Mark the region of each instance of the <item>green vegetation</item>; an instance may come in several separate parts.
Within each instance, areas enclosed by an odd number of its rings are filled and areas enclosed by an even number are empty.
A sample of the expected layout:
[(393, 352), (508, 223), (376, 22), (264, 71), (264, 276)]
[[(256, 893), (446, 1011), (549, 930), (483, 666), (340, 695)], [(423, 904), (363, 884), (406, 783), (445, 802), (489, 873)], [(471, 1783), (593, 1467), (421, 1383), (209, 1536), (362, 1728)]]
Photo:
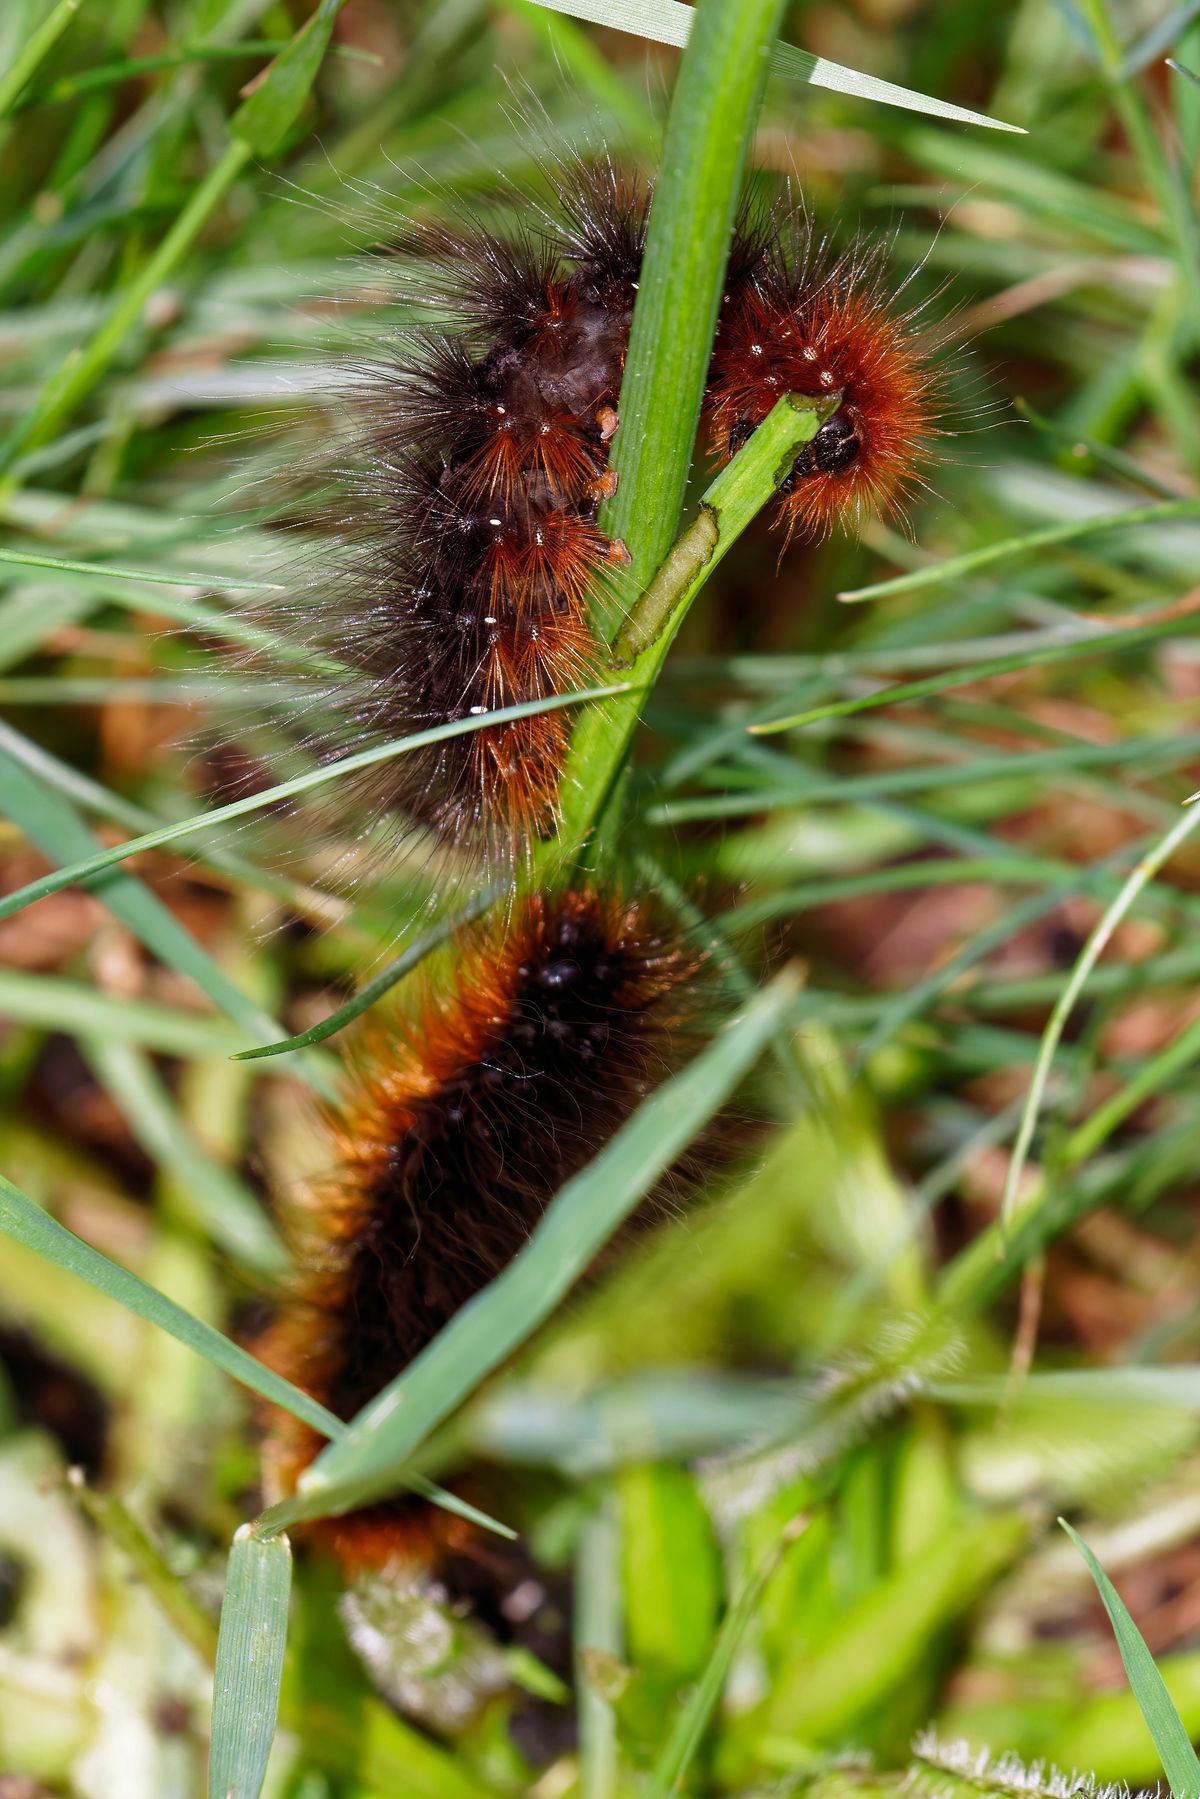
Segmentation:
[[(1197, 587), (1200, 564), (1200, 30), (1194, 5), (738, 0), (553, 0), (13, 0), (0, 21), (0, 1019), (0, 1796), (342, 1799), (808, 1794), (808, 1799), (1068, 1795), (1165, 1777), (1178, 1799), (1200, 1794), (1200, 1504), (1197, 1019)], [(347, 766), (295, 773), (244, 727), (260, 690), (227, 653), (273, 645), (255, 601), (319, 543), (290, 510), (289, 474), (324, 430), (314, 390), (347, 336), (384, 336), (412, 312), (357, 256), (425, 209), (490, 206), (581, 142), (662, 175), (630, 353), (606, 528), (630, 547), (612, 680), (557, 700), (574, 720), (566, 822), (548, 861), (623, 853), (706, 944), (722, 982), (709, 1042), (559, 1195), (524, 1256), (349, 1426), (266, 1370), (249, 1352), (285, 1270), (288, 1197), (327, 1157), (318, 1104), (336, 1093), (347, 1026), (491, 901), (417, 856), (389, 864), (278, 802), (336, 790)], [(762, 190), (793, 173), (819, 229), (877, 234), (931, 322), (951, 314), (943, 460), (910, 520), (779, 552), (754, 515), (818, 412), (784, 404), (712, 485), (692, 447), (729, 234), (745, 167)], [(387, 1609), (401, 1671), (432, 1731), (390, 1708), (347, 1642), (327, 1568), (282, 1533), (382, 1490), (416, 1492), (473, 1520), (486, 1544), (519, 1536), (572, 1616), (573, 1656), (485, 1645), (473, 1620), (353, 1592), (362, 1641)], [(673, 1157), (736, 1092), (735, 1156), (700, 1198), (579, 1278)], [(296, 1499), (262, 1511), (254, 1393), (289, 1407), (330, 1440)], [(469, 1466), (475, 1505), (445, 1490)], [(365, 753), (402, 756), (438, 732)]]

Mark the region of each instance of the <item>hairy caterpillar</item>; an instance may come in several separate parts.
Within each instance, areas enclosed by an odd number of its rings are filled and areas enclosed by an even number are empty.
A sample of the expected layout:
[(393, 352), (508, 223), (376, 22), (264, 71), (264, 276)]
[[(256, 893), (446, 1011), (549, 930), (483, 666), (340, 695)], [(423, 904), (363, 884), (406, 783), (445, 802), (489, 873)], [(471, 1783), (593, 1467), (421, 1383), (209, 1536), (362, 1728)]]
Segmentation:
[[(337, 500), (334, 540), (317, 592), (302, 594), (296, 627), (308, 654), (340, 671), (320, 682), (301, 724), (306, 749), (321, 760), (495, 709), (568, 691), (601, 673), (605, 656), (589, 622), (589, 598), (604, 568), (627, 555), (600, 530), (600, 506), (616, 487), (609, 459), (651, 195), (603, 160), (561, 169), (551, 201), (503, 228), (431, 224), (408, 232), (396, 247), (409, 291), (440, 314), (438, 324), (404, 331), (366, 359), (346, 396), (348, 432), (333, 461)], [(930, 456), (937, 423), (934, 350), (888, 287), (879, 250), (860, 243), (839, 254), (814, 238), (805, 216), (790, 203), (743, 212), (733, 244), (706, 400), (707, 431), (717, 463), (733, 457), (784, 392), (843, 397), (782, 484), (776, 513), (786, 533), (817, 534), (901, 509)], [(570, 715), (557, 711), (478, 730), (372, 769), (354, 797), (364, 817), (425, 828), (438, 844), (508, 870), (555, 823)]]
[[(408, 1022), (375, 1049), (343, 1112), (331, 1121), (340, 1167), (314, 1197), (303, 1250), (304, 1276), (259, 1354), (342, 1417), (349, 1418), (416, 1356), (461, 1307), (517, 1254), (559, 1186), (586, 1164), (644, 1096), (670, 1072), (693, 1010), (699, 956), (640, 899), (628, 901), (582, 889), (520, 900), (506, 921), (472, 929), (455, 944), (454, 972), (447, 986), (427, 978)], [(313, 1527), (348, 1571), (435, 1560), (461, 1532), (455, 1519), (403, 1501), (369, 1508)], [(321, 1445), (314, 1432), (287, 1414), (275, 1418), (267, 1454), (269, 1485), (288, 1492)]]
[[(339, 494), (331, 573), (301, 601), (304, 648), (335, 668), (305, 718), (305, 742), (321, 759), (585, 684), (605, 663), (588, 608), (603, 568), (626, 554), (602, 532), (599, 510), (617, 482), (609, 463), (651, 196), (603, 160), (562, 172), (551, 205), (503, 230), (429, 225), (409, 232), (398, 247), (440, 324), (406, 332), (371, 358), (348, 393), (349, 432), (333, 463)], [(584, 888), (515, 898), (502, 921), (460, 935), (448, 984), (426, 985), (406, 1024), (375, 1051), (332, 1130), (339, 1170), (313, 1197), (302, 1279), (259, 1353), (343, 1418), (355, 1415), (519, 1252), (555, 1191), (590, 1159), (666, 1072), (692, 1012), (700, 958), (648, 903)], [(861, 245), (839, 255), (814, 241), (802, 214), (745, 208), (734, 240), (705, 402), (714, 460), (729, 461), (786, 392), (842, 398), (781, 485), (776, 511), (787, 540), (901, 508), (936, 428), (931, 350), (885, 286), (881, 256)], [(355, 797), (365, 816), (423, 827), (437, 844), (513, 870), (535, 839), (554, 828), (567, 741), (567, 714), (551, 712), (474, 732), (378, 767)], [(359, 1589), (382, 1573), (394, 1592), (433, 1577), (472, 1547), (469, 1528), (416, 1500), (396, 1499), (309, 1527)], [(276, 1414), (265, 1454), (269, 1489), (287, 1494), (321, 1446), (303, 1423)], [(369, 1662), (386, 1634), (374, 1625), (359, 1632)]]

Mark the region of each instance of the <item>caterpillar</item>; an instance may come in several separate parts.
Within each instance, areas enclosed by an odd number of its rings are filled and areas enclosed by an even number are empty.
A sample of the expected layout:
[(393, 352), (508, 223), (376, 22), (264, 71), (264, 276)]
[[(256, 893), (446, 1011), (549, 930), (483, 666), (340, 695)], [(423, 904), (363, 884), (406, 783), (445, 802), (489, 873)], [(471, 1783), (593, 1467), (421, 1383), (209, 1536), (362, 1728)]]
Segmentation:
[[(331, 462), (337, 499), (321, 585), (300, 598), (296, 624), (306, 652), (339, 672), (319, 682), (301, 728), (306, 750), (321, 760), (578, 687), (603, 674), (604, 652), (589, 620), (589, 599), (607, 567), (629, 558), (599, 527), (600, 506), (616, 489), (609, 451), (618, 428), (621, 379), (645, 243), (651, 191), (603, 159), (560, 169), (552, 199), (508, 224), (417, 225), (391, 246), (404, 290), (439, 314), (437, 323), (405, 330), (363, 362), (346, 393), (346, 434)], [(743, 210), (733, 244), (704, 409), (713, 460), (722, 464), (735, 455), (784, 392), (843, 397), (782, 483), (775, 512), (786, 538), (854, 526), (871, 513), (900, 513), (932, 455), (937, 428), (936, 348), (889, 287), (881, 249), (861, 242), (836, 253), (792, 203)], [(569, 715), (552, 711), (462, 735), (378, 766), (337, 799), (371, 821), (397, 820), (400, 834), (420, 827), (441, 847), (510, 871), (556, 823)]]
[[(330, 1117), (336, 1172), (314, 1190), (301, 1248), (302, 1275), (259, 1355), (343, 1418), (350, 1418), (415, 1357), (464, 1304), (518, 1254), (557, 1188), (587, 1163), (645, 1095), (671, 1071), (694, 1028), (699, 953), (658, 917), (654, 903), (581, 888), (524, 897), (504, 920), (471, 928), (453, 944), (450, 979), (426, 971), (406, 1020), (369, 1047), (344, 1107)], [(430, 1560), (457, 1541), (457, 1519), (401, 1500), (328, 1520), (311, 1528), (348, 1571)], [(266, 1449), (268, 1486), (287, 1493), (322, 1445), (313, 1430), (288, 1414), (277, 1413)]]
[[(367, 361), (347, 391), (348, 432), (331, 461), (338, 489), (331, 573), (299, 602), (305, 650), (336, 670), (306, 713), (306, 746), (321, 759), (580, 686), (605, 664), (588, 605), (603, 571), (629, 554), (602, 532), (599, 510), (617, 485), (609, 460), (649, 218), (650, 191), (603, 160), (562, 170), (551, 203), (504, 228), (424, 224), (394, 246), (439, 323), (406, 331)], [(450, 945), (451, 972), (425, 972), (400, 1025), (376, 1035), (330, 1128), (336, 1172), (313, 1191), (297, 1283), (259, 1351), (265, 1360), (344, 1419), (361, 1410), (522, 1248), (550, 1200), (674, 1067), (694, 1022), (702, 957), (647, 899), (587, 886), (513, 896), (500, 921), (470, 927)], [(780, 485), (775, 512), (786, 542), (902, 508), (936, 432), (936, 366), (915, 319), (888, 292), (881, 254), (861, 245), (836, 254), (793, 208), (744, 209), (733, 244), (704, 409), (713, 460), (728, 462), (786, 392), (842, 398)], [(514, 871), (529, 847), (554, 827), (567, 744), (565, 714), (550, 711), (449, 740), (377, 768), (354, 797), (365, 816), (423, 828), (438, 847)], [(472, 1548), (471, 1527), (415, 1498), (397, 1498), (306, 1527), (341, 1566), (351, 1595), (434, 1582)], [(269, 1494), (287, 1495), (321, 1447), (316, 1434), (289, 1414), (272, 1413), (264, 1460)], [(423, 1696), (398, 1684), (381, 1645), (387, 1632), (359, 1616), (360, 1647), (387, 1691), (419, 1710)]]

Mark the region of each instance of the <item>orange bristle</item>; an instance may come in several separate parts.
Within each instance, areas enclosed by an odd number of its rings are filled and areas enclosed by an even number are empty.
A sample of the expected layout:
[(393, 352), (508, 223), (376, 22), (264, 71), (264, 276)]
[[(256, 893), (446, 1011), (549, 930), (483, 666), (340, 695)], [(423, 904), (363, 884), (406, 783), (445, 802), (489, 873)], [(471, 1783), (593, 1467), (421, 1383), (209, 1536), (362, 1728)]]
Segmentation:
[(780, 514), (789, 538), (798, 529), (817, 537), (835, 527), (859, 528), (869, 514), (898, 514), (930, 459), (937, 428), (937, 375), (933, 346), (885, 290), (879, 252), (860, 249), (833, 259), (825, 246), (813, 246), (802, 221), (790, 237), (770, 220), (756, 235), (749, 229), (738, 253), (747, 278), (732, 286), (722, 312), (709, 383), (711, 429), (719, 459), (731, 457), (786, 391), (817, 397), (842, 394), (838, 409), (803, 451), (782, 491)]

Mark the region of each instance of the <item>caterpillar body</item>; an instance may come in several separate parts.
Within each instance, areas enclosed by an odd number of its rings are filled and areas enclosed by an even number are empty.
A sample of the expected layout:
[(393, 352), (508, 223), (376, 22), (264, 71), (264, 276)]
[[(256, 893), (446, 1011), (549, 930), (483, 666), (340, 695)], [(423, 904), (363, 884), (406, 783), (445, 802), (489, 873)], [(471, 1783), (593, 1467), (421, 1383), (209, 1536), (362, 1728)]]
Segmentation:
[[(609, 449), (618, 430), (620, 388), (649, 215), (651, 192), (604, 161), (564, 172), (551, 202), (506, 228), (427, 226), (408, 231), (398, 246), (406, 284), (441, 315), (437, 326), (409, 329), (366, 358), (346, 395), (347, 433), (333, 460), (338, 502), (319, 590), (302, 596), (296, 626), (306, 651), (340, 672), (320, 681), (302, 725), (306, 750), (323, 760), (514, 704), (547, 698), (603, 677), (605, 658), (588, 610), (603, 569), (628, 555), (599, 528), (600, 506), (616, 490)], [(917, 317), (890, 292), (880, 251), (863, 243), (836, 254), (793, 205), (744, 210), (734, 239), (705, 404), (713, 460), (730, 460), (785, 392), (843, 398), (783, 481), (775, 512), (786, 534), (817, 534), (901, 509), (935, 448), (937, 363)], [(508, 872), (556, 822), (569, 714), (551, 711), (475, 731), (400, 757), (363, 775), (354, 802), (364, 820), (396, 820), (396, 833), (424, 829), (437, 845)]]
[[(463, 1305), (518, 1253), (558, 1188), (589, 1161), (643, 1098), (672, 1071), (694, 1020), (699, 956), (645, 898), (627, 901), (585, 889), (529, 896), (502, 922), (472, 929), (454, 944), (451, 983), (427, 976), (406, 1023), (374, 1047), (346, 1109), (331, 1120), (338, 1167), (314, 1194), (302, 1247), (305, 1272), (259, 1354), (341, 1417), (349, 1419), (414, 1358)], [(325, 1521), (313, 1529), (349, 1571), (424, 1558), (460, 1539), (453, 1517), (401, 1501)], [(277, 1414), (267, 1447), (269, 1485), (287, 1493), (321, 1446), (315, 1432), (288, 1414)]]

